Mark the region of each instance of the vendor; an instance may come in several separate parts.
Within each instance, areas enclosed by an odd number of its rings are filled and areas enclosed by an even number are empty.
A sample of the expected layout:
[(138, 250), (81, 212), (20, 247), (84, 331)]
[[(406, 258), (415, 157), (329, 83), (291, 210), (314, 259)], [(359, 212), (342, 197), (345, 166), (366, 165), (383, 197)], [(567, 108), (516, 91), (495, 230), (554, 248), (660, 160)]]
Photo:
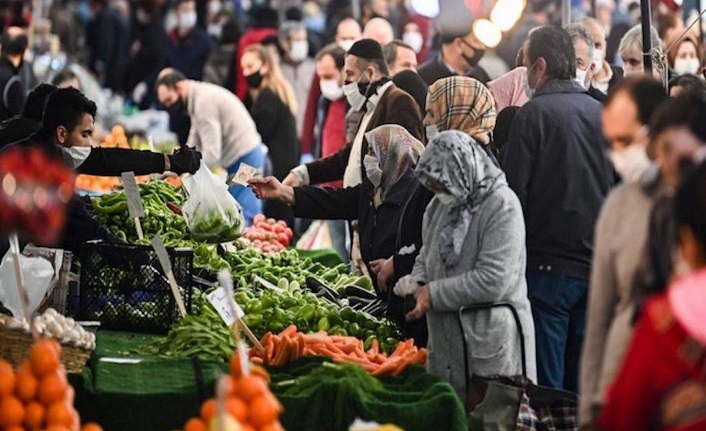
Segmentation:
[[(337, 189), (308, 186), (294, 187), (282, 185), (275, 177), (253, 179), (249, 182), (260, 199), (277, 199), (294, 207), (295, 215), (299, 217), (325, 219), (359, 220), (361, 253), (368, 270), (372, 272), (372, 262), (393, 255), (399, 243), (409, 243), (406, 232), (416, 232), (419, 228), (412, 225), (400, 227), (404, 207), (418, 208), (417, 199), (426, 199), (416, 191), (422, 189), (414, 175), (414, 168), (424, 148), (422, 143), (409, 134), (401, 125), (383, 125), (365, 134), (368, 144), (368, 152), (362, 159), (368, 181), (353, 187)], [(385, 301), (392, 300), (398, 304), (389, 304), (389, 309), (401, 310), (401, 300), (393, 295), (389, 298), (380, 289), (374, 277), (373, 282), (379, 295)], [(404, 315), (389, 315), (404, 324)], [(426, 334), (408, 334), (420, 338)], [(421, 218), (416, 218), (417, 223), (421, 225)]]

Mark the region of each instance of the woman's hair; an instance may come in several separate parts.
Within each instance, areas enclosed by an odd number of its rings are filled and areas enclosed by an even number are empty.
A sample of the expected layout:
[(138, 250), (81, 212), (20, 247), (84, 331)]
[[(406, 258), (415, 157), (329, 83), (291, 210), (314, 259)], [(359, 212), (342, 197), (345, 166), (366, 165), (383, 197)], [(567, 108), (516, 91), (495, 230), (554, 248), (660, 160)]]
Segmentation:
[[(687, 31), (682, 40), (675, 44), (667, 54), (668, 63), (670, 68), (674, 68), (675, 61), (679, 50), (682, 44), (687, 43), (692, 43), (696, 51), (697, 57), (701, 65), (703, 65), (704, 58), (703, 57), (702, 46), (697, 35), (691, 31)], [(670, 41), (666, 43), (669, 48), (672, 42)]]
[(685, 177), (675, 196), (675, 215), (678, 227), (689, 227), (702, 250), (706, 252), (706, 164), (702, 164)]
[(297, 112), (298, 106), (293, 88), (282, 74), (278, 61), (267, 48), (259, 44), (249, 46), (245, 49), (245, 53), (251, 52), (258, 56), (261, 61), (263, 66), (267, 66), (269, 72), (262, 77), (267, 79), (268, 85), (280, 98), (289, 108), (293, 114)]
[[(630, 29), (623, 37), (620, 41), (618, 52), (621, 56), (626, 53), (634, 53), (640, 56), (643, 50), (642, 33), (642, 27), (638, 24)], [(662, 42), (657, 31), (654, 27), (650, 27), (651, 44), (653, 48), (662, 49)]]

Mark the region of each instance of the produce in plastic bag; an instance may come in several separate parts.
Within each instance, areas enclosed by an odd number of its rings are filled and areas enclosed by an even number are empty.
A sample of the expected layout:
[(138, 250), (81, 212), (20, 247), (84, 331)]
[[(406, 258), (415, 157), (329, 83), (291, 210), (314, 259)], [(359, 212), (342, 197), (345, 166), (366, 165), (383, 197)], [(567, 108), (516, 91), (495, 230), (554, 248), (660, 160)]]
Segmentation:
[(217, 242), (231, 241), (240, 237), (245, 224), (241, 206), (229, 192), (226, 183), (210, 171), (202, 161), (201, 166), (195, 174), (185, 176), (183, 180), (183, 187), (188, 197), (182, 208), (183, 215), (193, 238), (200, 241)]

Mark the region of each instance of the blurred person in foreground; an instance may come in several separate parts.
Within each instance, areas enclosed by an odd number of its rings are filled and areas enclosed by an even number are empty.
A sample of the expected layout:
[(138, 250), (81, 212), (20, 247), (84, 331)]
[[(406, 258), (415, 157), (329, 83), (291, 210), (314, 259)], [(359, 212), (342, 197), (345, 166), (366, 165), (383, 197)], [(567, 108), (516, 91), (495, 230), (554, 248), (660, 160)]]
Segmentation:
[(531, 98), (515, 116), (505, 151), (503, 165), (510, 187), (515, 191), (523, 207), (527, 232), (527, 273), (528, 291), (535, 323), (539, 384), (576, 392), (578, 388), (578, 367), (585, 323), (586, 304), (593, 246), (593, 232), (599, 209), (614, 182), (613, 170), (604, 154), (609, 145), (601, 138), (600, 103), (592, 99), (576, 81), (576, 59), (571, 38), (565, 29), (546, 25), (531, 33), (523, 55)]

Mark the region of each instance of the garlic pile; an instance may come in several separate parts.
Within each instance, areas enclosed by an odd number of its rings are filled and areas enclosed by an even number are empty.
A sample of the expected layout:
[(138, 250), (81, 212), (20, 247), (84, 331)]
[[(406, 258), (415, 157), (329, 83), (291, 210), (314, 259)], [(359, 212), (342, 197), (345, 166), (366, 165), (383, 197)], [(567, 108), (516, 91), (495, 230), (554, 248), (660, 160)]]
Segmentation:
[[(53, 337), (63, 344), (68, 344), (85, 349), (92, 350), (95, 348), (95, 334), (87, 331), (78, 323), (72, 318), (63, 316), (51, 307), (41, 315), (34, 318), (34, 323), (37, 330), (41, 335)], [(0, 324), (6, 325), (9, 329), (20, 329), (28, 333), (30, 330), (28, 322), (24, 318), (18, 319), (6, 316), (0, 317)]]

